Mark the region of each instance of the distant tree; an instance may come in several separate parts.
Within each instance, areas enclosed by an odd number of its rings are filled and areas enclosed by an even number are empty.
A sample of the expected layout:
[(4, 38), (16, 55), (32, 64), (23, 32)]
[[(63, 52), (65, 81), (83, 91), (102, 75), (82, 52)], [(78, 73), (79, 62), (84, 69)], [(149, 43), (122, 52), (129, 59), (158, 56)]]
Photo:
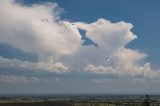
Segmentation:
[(143, 106), (150, 106), (151, 101), (149, 95), (145, 95), (143, 103)]

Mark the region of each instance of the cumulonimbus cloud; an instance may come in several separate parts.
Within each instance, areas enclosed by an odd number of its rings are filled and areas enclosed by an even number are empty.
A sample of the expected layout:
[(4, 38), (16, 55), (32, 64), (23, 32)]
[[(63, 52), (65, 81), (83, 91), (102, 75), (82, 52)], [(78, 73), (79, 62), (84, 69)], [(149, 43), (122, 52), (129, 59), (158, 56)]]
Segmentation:
[[(92, 23), (78, 22), (70, 22), (60, 19), (60, 13), (57, 8), (59, 8), (56, 3), (42, 4), (36, 4), (29, 6), (23, 5), (12, 0), (0, 0), (0, 43), (5, 43), (12, 46), (25, 52), (36, 53), (38, 56), (38, 62), (35, 63), (24, 61), (8, 59), (0, 57), (0, 61), (3, 65), (4, 68), (8, 62), (10, 67), (29, 68), (35, 70), (46, 70), (49, 72), (65, 72), (72, 69), (75, 70), (84, 70), (88, 72), (95, 73), (106, 73), (120, 75), (142, 75), (151, 78), (159, 76), (159, 72), (151, 69), (150, 64), (144, 61), (147, 56), (145, 53), (140, 52), (137, 50), (130, 49), (125, 47), (130, 42), (137, 38), (137, 36), (133, 34), (131, 30), (133, 26), (131, 23), (121, 22), (113, 23), (108, 20), (101, 18), (96, 21)], [(79, 29), (85, 31), (85, 36), (97, 44), (97, 47), (90, 45), (86, 46), (81, 44), (83, 43)], [(54, 62), (47, 61), (54, 57)], [(56, 60), (61, 61), (56, 63)], [(67, 68), (71, 66), (71, 69)]]
[(80, 22), (74, 23), (79, 29), (86, 31), (86, 36), (98, 44), (98, 48), (93, 48), (89, 50), (88, 49), (84, 49), (85, 53), (88, 52), (97, 54), (97, 56), (89, 58), (96, 58), (95, 62), (96, 60), (97, 61), (102, 64), (97, 64), (97, 62), (96, 61), (95, 64), (91, 64), (87, 65), (84, 69), (85, 70), (92, 73), (100, 73), (104, 74), (104, 73), (108, 74), (123, 75), (142, 75), (146, 77), (153, 78), (157, 76), (159, 76), (159, 72), (151, 69), (150, 64), (151, 63), (145, 63), (144, 60), (147, 56), (145, 53), (140, 52), (137, 50), (133, 50), (125, 47), (126, 45), (132, 41), (137, 38), (137, 36), (133, 34), (131, 30), (133, 26), (132, 24), (124, 22), (112, 23), (110, 21), (103, 19), (99, 19), (99, 20), (90, 24)]

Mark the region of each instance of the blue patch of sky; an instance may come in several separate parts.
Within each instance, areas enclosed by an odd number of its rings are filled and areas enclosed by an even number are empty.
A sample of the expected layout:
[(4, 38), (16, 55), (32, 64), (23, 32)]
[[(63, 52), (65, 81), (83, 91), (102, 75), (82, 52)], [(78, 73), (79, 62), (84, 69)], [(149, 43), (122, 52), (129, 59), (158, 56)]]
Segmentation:
[(18, 59), (24, 61), (36, 62), (38, 59), (37, 55), (36, 54), (28, 53), (25, 52), (21, 50), (15, 48), (7, 44), (1, 43), (0, 44), (0, 56), (4, 57), (2, 58)]
[(81, 39), (83, 40), (83, 44), (81, 44), (85, 46), (92, 45), (96, 47), (98, 47), (98, 44), (90, 39), (86, 36), (86, 31), (79, 29), (79, 31), (82, 37)]

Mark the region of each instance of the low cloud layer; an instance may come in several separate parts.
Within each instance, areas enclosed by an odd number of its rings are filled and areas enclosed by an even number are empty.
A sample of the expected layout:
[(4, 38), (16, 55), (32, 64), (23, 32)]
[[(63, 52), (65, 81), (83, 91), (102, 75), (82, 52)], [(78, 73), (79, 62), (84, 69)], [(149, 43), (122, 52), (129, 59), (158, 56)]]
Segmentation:
[(61, 63), (53, 63), (55, 62), (51, 60), (51, 61), (38, 62), (34, 63), (33, 62), (23, 61), (15, 59), (10, 59), (4, 58), (0, 56), (0, 67), (3, 68), (8, 68), (17, 70), (14, 68), (18, 68), (22, 70), (25, 69), (27, 69), (35, 71), (45, 71), (53, 73), (55, 72), (57, 73), (68, 72), (68, 67), (65, 66)]
[(4, 83), (9, 84), (16, 84), (14, 83), (19, 84), (29, 84), (27, 85), (32, 84), (41, 83), (46, 84), (44, 83), (48, 84), (51, 84), (60, 82), (60, 79), (58, 78), (45, 78), (31, 77), (22, 76), (10, 75), (0, 75), (0, 84)]
[[(0, 66), (1, 68), (5, 67), (12, 68), (14, 67), (22, 69), (38, 70), (50, 72), (58, 72), (56, 73), (70, 72), (70, 73), (79, 71), (84, 72), (88, 72), (85, 74), (111, 74), (119, 76), (143, 76), (149, 78), (157, 78), (159, 75), (159, 71), (151, 69), (150, 63), (145, 63), (146, 54), (137, 50), (126, 48), (126, 45), (138, 37), (132, 33), (133, 24), (129, 23), (123, 22), (112, 23), (111, 21), (101, 18), (96, 21), (92, 23), (78, 22), (71, 22), (60, 19), (60, 7), (55, 3), (40, 4), (36, 4), (29, 6), (17, 3), (13, 0), (0, 0), (0, 43), (7, 44), (15, 48), (23, 51), (29, 53), (38, 54), (38, 62), (33, 62), (23, 61), (16, 59), (12, 59), (0, 57)], [(80, 30), (84, 31), (87, 38), (94, 42), (98, 46), (90, 45), (83, 45), (82, 35), (80, 34)]]

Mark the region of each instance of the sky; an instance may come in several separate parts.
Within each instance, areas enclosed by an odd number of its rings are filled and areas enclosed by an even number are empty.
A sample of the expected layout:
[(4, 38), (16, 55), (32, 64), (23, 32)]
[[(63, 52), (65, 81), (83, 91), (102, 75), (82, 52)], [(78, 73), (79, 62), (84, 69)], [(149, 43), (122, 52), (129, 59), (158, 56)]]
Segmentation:
[(160, 69), (159, 62), (160, 64), (159, 53), (160, 55), (159, 44), (160, 34), (159, 30), (160, 20), (159, 5), (160, 1), (156, 0), (152, 1), (140, 0), (90, 0), (1, 0), (0, 3), (0, 94), (160, 94), (159, 87), (160, 89)]

